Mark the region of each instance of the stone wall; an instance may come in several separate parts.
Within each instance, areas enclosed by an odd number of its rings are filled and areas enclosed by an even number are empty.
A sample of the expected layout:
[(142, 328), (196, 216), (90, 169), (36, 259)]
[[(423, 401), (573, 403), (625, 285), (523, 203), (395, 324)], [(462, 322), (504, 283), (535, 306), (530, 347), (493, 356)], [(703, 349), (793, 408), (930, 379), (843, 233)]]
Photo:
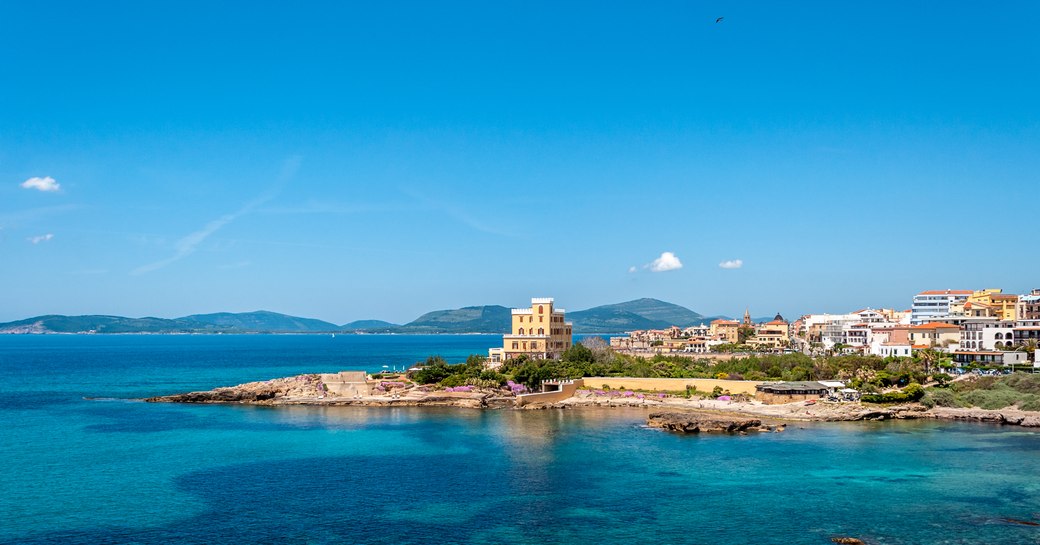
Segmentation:
[(583, 380), (589, 388), (598, 389), (605, 386), (611, 389), (625, 389), (655, 391), (686, 391), (687, 384), (702, 392), (710, 392), (717, 386), (721, 387), (724, 391), (728, 390), (731, 394), (742, 394), (755, 395), (756, 391), (755, 387), (763, 382), (757, 381), (746, 381), (711, 379), (644, 378), (626, 377), (587, 377)]
[(778, 394), (766, 392), (757, 392), (756, 399), (766, 404), (782, 404), (800, 401), (811, 400), (818, 400), (822, 397), (818, 394)]
[(543, 392), (528, 394), (524, 394), (516, 396), (516, 407), (537, 403), (553, 403), (565, 400), (573, 396), (576, 390), (584, 387), (583, 379), (575, 379), (577, 380), (565, 382), (558, 391)]
[(344, 371), (339, 373), (329, 374), (321, 374), (320, 378), (327, 388), (329, 395), (335, 397), (353, 397), (357, 395), (365, 396), (370, 395), (372, 391), (372, 387), (379, 383), (368, 383), (365, 372), (351, 371)]

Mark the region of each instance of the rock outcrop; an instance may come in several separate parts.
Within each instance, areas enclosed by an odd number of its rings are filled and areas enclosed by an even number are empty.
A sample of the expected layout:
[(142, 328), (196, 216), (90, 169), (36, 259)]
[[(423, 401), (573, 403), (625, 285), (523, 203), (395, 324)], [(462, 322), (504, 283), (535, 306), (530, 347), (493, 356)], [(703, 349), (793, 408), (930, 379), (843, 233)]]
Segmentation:
[(329, 394), (329, 388), (321, 381), (321, 375), (300, 375), (298, 376), (243, 384), (231, 387), (222, 387), (207, 391), (186, 393), (148, 398), (143, 401), (151, 402), (214, 404), (285, 405), (366, 406), (438, 406), (468, 408), (503, 408), (512, 406), (514, 398), (481, 391), (465, 392), (424, 391), (414, 388), (396, 389), (391, 393), (353, 397), (339, 397)]
[(939, 419), (991, 423), (1005, 425), (1016, 425), (1024, 427), (1040, 427), (1040, 417), (1035, 412), (1023, 411), (1012, 408), (992, 410), (973, 408), (955, 408), (937, 407), (927, 411), (927, 416)]
[(773, 426), (764, 426), (761, 419), (690, 412), (655, 412), (648, 415), (647, 426), (664, 429), (668, 431), (687, 433), (738, 433), (752, 431), (773, 431)]

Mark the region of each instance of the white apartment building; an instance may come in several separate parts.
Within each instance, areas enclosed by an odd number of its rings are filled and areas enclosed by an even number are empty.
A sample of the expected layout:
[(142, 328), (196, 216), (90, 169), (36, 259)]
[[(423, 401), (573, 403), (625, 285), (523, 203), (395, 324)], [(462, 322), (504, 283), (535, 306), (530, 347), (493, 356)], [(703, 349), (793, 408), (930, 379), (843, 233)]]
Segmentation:
[(1015, 322), (999, 321), (995, 318), (976, 318), (964, 322), (961, 326), (959, 347), (963, 350), (984, 350), (989, 351), (1002, 350), (1009, 346), (1013, 345)]
[(962, 305), (974, 293), (970, 290), (935, 290), (931, 291), (924, 291), (914, 296), (911, 311), (911, 324), (918, 325), (937, 320), (949, 316), (951, 305)]

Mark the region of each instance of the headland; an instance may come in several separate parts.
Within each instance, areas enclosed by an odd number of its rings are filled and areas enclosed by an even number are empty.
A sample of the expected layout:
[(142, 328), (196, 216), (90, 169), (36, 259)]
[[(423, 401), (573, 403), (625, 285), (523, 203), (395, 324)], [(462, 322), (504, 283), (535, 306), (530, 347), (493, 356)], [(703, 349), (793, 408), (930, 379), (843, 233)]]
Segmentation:
[(275, 406), (450, 407), (465, 409), (559, 410), (593, 408), (643, 408), (650, 416), (666, 414), (669, 420), (711, 415), (725, 419), (737, 417), (762, 420), (767, 432), (789, 422), (837, 422), (929, 419), (980, 422), (1040, 429), (1040, 412), (1012, 408), (989, 410), (976, 408), (926, 407), (920, 403), (882, 404), (855, 402), (808, 401), (768, 404), (750, 399), (719, 399), (706, 396), (685, 396), (656, 392), (616, 392), (613, 396), (582, 388), (580, 381), (565, 395), (536, 399), (540, 394), (518, 394), (506, 388), (480, 388), (476, 387), (434, 388), (402, 380), (374, 382), (361, 372), (343, 372), (335, 374), (307, 374), (208, 390), (147, 398), (146, 402)]

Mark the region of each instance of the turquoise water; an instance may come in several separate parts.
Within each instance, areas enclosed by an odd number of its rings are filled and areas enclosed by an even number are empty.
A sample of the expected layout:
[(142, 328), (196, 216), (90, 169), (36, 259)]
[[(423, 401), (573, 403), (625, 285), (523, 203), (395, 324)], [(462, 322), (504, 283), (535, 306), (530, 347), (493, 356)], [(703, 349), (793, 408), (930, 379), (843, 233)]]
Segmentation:
[(679, 436), (643, 428), (644, 413), (638, 410), (476, 411), (443, 409), (279, 408), (146, 404), (126, 399), (309, 372), (408, 365), (436, 352), (455, 362), (501, 341), (498, 336), (116, 336), (0, 337), (0, 430), (0, 543), (568, 543), (829, 543), (830, 536), (849, 535), (882, 544), (1040, 543), (1040, 528), (1004, 521), (1040, 518), (1040, 433), (985, 425), (912, 422), (792, 426), (784, 433), (741, 436)]

